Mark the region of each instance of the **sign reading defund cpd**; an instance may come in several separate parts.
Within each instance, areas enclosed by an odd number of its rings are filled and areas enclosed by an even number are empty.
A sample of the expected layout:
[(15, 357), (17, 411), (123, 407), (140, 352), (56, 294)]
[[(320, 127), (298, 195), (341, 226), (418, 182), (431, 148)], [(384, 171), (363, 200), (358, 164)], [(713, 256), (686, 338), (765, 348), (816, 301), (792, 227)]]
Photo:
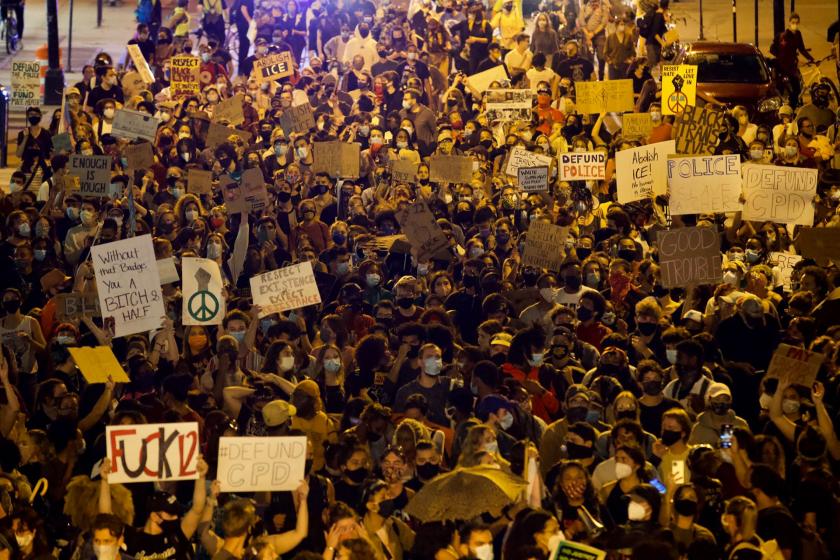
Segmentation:
[(260, 318), (275, 313), (321, 303), (321, 299), (310, 261), (306, 261), (295, 265), (289, 266), (278, 269), (256, 276), (251, 277), (250, 284), (254, 303), (261, 306)]
[(115, 338), (159, 328), (165, 314), (158, 270), (150, 234), (99, 245), (95, 245), (90, 249), (103, 321), (106, 331), (113, 330)]
[(285, 491), (294, 490), (304, 478), (307, 441), (305, 435), (291, 437), (220, 437), (217, 474), (223, 492), (262, 491)]

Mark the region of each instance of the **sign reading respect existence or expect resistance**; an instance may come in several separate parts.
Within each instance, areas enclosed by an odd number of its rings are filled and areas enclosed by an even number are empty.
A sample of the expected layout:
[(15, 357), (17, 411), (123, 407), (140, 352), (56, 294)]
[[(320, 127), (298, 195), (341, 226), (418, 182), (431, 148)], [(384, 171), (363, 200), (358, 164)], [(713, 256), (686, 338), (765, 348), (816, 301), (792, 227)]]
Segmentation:
[(741, 193), (741, 167), (740, 156), (736, 154), (727, 155), (693, 156), (686, 157), (670, 156), (667, 163), (669, 195), (669, 210), (672, 215), (733, 212), (741, 209), (740, 197)]
[(558, 155), (559, 163), (559, 181), (593, 180), (604, 180), (606, 176), (606, 153), (597, 151), (598, 152), (578, 152), (562, 153)]
[(771, 221), (780, 223), (812, 226), (814, 221), (814, 207), (812, 202), (816, 194), (818, 170), (780, 166), (749, 164), (742, 167), (744, 206), (742, 216), (743, 220), (758, 221)]
[(110, 463), (109, 484), (185, 480), (193, 480), (198, 478), (197, 466), (200, 450), (199, 445), (198, 422), (193, 422), (128, 425), (114, 425), (106, 427), (106, 458)]
[(305, 436), (293, 436), (291, 437), (220, 437), (217, 474), (221, 492), (280, 491), (288, 491), (296, 489), (305, 476), (305, 467), (307, 440)]
[(306, 261), (301, 263), (281, 268), (259, 275), (251, 277), (250, 284), (254, 304), (261, 306), (260, 318), (271, 314), (321, 303), (321, 299), (310, 261)]
[(159, 275), (151, 238), (149, 234), (90, 247), (92, 262), (103, 321), (106, 330), (113, 329), (115, 338), (159, 328), (165, 315)]

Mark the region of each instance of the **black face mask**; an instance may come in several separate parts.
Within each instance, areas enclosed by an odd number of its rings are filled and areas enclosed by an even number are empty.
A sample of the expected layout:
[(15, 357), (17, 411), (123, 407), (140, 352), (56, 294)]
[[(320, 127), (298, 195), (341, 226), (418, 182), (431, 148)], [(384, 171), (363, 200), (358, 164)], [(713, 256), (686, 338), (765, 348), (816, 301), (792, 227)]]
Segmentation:
[(576, 406), (568, 409), (566, 413), (567, 422), (570, 424), (583, 421), (586, 419), (588, 408), (584, 406)]
[(440, 467), (438, 464), (428, 463), (424, 463), (426, 464), (416, 466), (416, 470), (419, 477), (424, 480), (430, 480), (436, 476), (440, 473)]
[(406, 310), (411, 308), (414, 303), (414, 298), (410, 297), (400, 297), (395, 300), (397, 305), (401, 308)]
[(582, 307), (578, 307), (576, 312), (579, 320), (584, 322), (592, 319), (594, 312), (588, 308), (580, 306)]
[(168, 520), (164, 520), (162, 519), (159, 524), (164, 534), (165, 533), (171, 533), (177, 531), (179, 528), (181, 523), (180, 519)]
[(281, 191), (277, 193), (277, 198), (280, 202), (285, 203), (290, 201), (291, 199), (291, 193), (285, 191)]
[(679, 499), (674, 501), (674, 508), (677, 513), (684, 516), (689, 516), (693, 517), (697, 513), (698, 502), (694, 500), (686, 499)]
[(360, 484), (365, 481), (368, 477), (370, 473), (369, 469), (363, 467), (355, 470), (346, 470), (345, 475), (349, 480), (356, 484)]
[(647, 381), (642, 384), (642, 386), (644, 393), (650, 396), (658, 395), (661, 391), (662, 385), (660, 381)]
[(619, 411), (615, 413), (616, 420), (628, 419), (632, 420), (636, 420), (636, 410), (625, 410), (623, 411)]
[(651, 291), (651, 295), (655, 297), (659, 298), (663, 297), (669, 293), (669, 290), (660, 284), (654, 284), (654, 285)]
[(669, 447), (677, 443), (682, 437), (682, 432), (674, 430), (663, 430), (661, 438), (663, 444)]
[(21, 303), (21, 299), (12, 299), (3, 301), (3, 307), (6, 312), (11, 314), (15, 313), (20, 309)]
[(579, 460), (586, 459), (592, 457), (593, 453), (593, 448), (585, 446), (571, 442), (566, 443), (567, 456), (571, 459), (575, 459)]
[(419, 357), (420, 345), (416, 344), (409, 345), (409, 349), (407, 353), (407, 357), (413, 359)]
[(386, 500), (378, 503), (378, 513), (383, 517), (389, 517), (396, 509), (395, 505), (394, 500)]
[(312, 460), (314, 459), (306, 459), (305, 462), (305, 474), (311, 474), (314, 461)]
[(589, 256), (591, 255), (592, 250), (593, 249), (589, 248), (578, 247), (577, 249), (576, 247), (576, 254), (579, 260), (583, 261), (585, 259)]
[(566, 287), (572, 290), (579, 290), (581, 283), (581, 279), (579, 275), (570, 275), (564, 277), (564, 282)]
[(637, 327), (640, 333), (645, 336), (650, 336), (654, 334), (658, 329), (658, 323), (637, 323)]
[(479, 283), (478, 277), (474, 275), (465, 275), (463, 278), (463, 283), (465, 288), (474, 288), (478, 287)]
[(710, 405), (710, 409), (714, 414), (722, 416), (727, 414), (731, 407), (730, 403), (723, 402), (718, 403), (713, 403)]
[(636, 255), (636, 251), (628, 249), (620, 249), (617, 253), (617, 257), (624, 260), (631, 262), (635, 261)]

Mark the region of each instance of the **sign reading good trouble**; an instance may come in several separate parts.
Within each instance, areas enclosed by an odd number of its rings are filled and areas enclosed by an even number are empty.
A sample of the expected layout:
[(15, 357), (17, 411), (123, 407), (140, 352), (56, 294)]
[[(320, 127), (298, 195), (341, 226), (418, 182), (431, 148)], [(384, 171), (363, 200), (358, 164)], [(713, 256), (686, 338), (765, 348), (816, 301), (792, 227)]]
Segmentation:
[(271, 314), (321, 303), (321, 299), (310, 261), (306, 261), (301, 263), (281, 268), (259, 275), (251, 277), (250, 286), (254, 303), (261, 306), (260, 318)]
[(200, 450), (199, 445), (198, 422), (193, 422), (128, 425), (114, 425), (106, 427), (106, 457), (110, 464), (109, 484), (157, 481), (193, 480), (198, 478), (197, 466)]
[(718, 283), (722, 281), (722, 256), (720, 252), (720, 239), (718, 233), (710, 227), (684, 227), (670, 230), (658, 231), (657, 242), (659, 249), (661, 273), (663, 286), (667, 288), (683, 287), (693, 284), (703, 284)]
[(559, 181), (565, 181), (592, 180), (604, 180), (606, 175), (606, 153), (602, 152), (572, 152), (559, 154)]
[(305, 476), (306, 436), (293, 436), (291, 437), (220, 437), (217, 476), (223, 492), (278, 491), (290, 491), (296, 489)]
[(743, 165), (743, 190), (745, 202), (742, 215), (743, 220), (764, 221), (811, 226), (814, 221), (814, 207), (812, 202), (816, 194), (818, 169), (808, 169), (767, 165)]

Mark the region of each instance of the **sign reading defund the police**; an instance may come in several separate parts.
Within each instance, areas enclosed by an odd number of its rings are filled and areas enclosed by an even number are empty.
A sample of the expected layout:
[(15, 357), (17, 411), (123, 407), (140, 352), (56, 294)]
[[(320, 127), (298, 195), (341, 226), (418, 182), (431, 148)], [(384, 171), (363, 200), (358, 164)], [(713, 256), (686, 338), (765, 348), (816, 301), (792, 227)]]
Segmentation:
[(11, 86), (12, 92), (11, 103), (12, 107), (19, 108), (25, 108), (31, 106), (37, 106), (41, 104), (39, 71), (40, 71), (40, 62), (13, 61), (11, 72)]
[(95, 245), (90, 249), (103, 321), (106, 330), (113, 330), (115, 338), (159, 328), (165, 314), (158, 270), (150, 234), (99, 245)]
[(667, 190), (667, 156), (675, 153), (675, 142), (671, 140), (620, 151), (616, 153), (617, 198), (619, 203), (623, 204), (650, 198), (657, 195), (665, 194)]
[(106, 426), (106, 460), (110, 462), (110, 472), (108, 479), (109, 484), (157, 481), (193, 480), (198, 478), (197, 467), (200, 449), (199, 444), (198, 424), (194, 422), (128, 425)]
[(226, 312), (225, 297), (222, 279), (218, 264), (211, 259), (183, 257), (181, 261), (182, 271), (182, 324), (187, 325), (220, 325)]
[(260, 318), (275, 313), (321, 303), (321, 299), (310, 261), (306, 261), (295, 265), (289, 266), (274, 270), (257, 276), (251, 277), (250, 282), (251, 290), (254, 303), (261, 306)]
[(220, 437), (217, 474), (223, 492), (270, 491), (288, 491), (296, 489), (304, 478), (307, 441), (305, 436), (288, 437)]
[(814, 221), (814, 207), (812, 202), (816, 194), (817, 182), (817, 170), (778, 166), (749, 164), (742, 167), (744, 206), (742, 216), (743, 220), (764, 221), (811, 226)]
[(106, 197), (110, 196), (110, 185), (112, 161), (112, 157), (107, 155), (97, 155), (87, 156), (72, 154), (70, 160), (70, 167), (69, 174), (75, 176), (79, 176), (80, 196), (87, 196)]

